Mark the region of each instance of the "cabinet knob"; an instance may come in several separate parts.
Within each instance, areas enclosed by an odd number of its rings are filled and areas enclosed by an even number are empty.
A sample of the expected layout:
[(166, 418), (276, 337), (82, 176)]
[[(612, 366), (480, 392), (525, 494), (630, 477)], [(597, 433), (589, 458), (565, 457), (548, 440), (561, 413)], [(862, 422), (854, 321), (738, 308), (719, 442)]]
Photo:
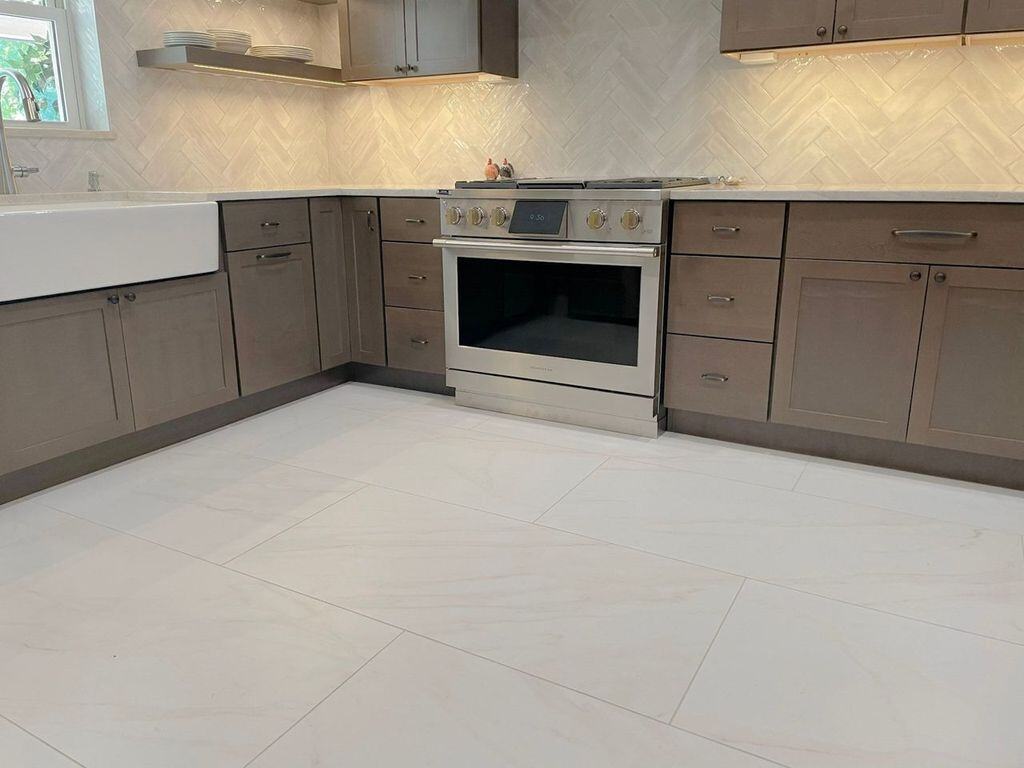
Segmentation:
[(403, 66), (399, 65), (395, 65), (395, 71), (396, 73), (400, 73), (404, 72), (404, 70)]
[(849, 33), (849, 29), (847, 25), (841, 25), (837, 28), (837, 32), (841, 35), (845, 35), (844, 36)]
[(915, 271), (910, 274), (910, 279), (915, 282), (920, 281), (923, 275), (920, 271)]
[(135, 302), (137, 297), (135, 293), (131, 292), (125, 294), (125, 299), (130, 302)]
[(115, 305), (119, 304), (120, 298), (118, 295), (114, 294), (115, 295), (109, 295), (107, 299), (108, 303)]
[(827, 35), (828, 31), (827, 26), (819, 26), (817, 29), (817, 35), (823, 38)]
[(937, 272), (934, 278), (936, 283), (942, 284), (946, 282), (947, 278), (947, 274), (943, 272)]
[(417, 72), (420, 70), (419, 69), (418, 65), (411, 65), (407, 67), (407, 71)]

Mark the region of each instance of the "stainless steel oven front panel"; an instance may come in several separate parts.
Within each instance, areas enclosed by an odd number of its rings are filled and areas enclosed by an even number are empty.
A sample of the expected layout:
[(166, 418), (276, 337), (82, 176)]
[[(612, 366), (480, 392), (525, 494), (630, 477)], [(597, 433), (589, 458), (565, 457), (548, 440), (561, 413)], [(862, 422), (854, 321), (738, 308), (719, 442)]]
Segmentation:
[[(433, 242), (443, 250), (447, 369), (487, 374), (651, 397), (656, 395), (658, 387), (659, 356), (658, 352), (662, 275), (664, 260), (661, 246), (612, 245), (530, 241), (474, 240), (443, 238)], [(464, 259), (476, 259), (573, 265), (625, 266), (639, 269), (639, 313), (636, 364), (607, 363), (463, 345), (460, 341), (459, 261)]]

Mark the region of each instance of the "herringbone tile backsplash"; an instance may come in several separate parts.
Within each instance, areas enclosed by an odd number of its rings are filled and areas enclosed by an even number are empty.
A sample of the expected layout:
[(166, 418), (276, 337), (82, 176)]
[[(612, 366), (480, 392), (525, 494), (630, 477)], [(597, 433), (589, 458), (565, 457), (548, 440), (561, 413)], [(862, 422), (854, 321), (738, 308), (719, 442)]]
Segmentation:
[(137, 69), (134, 49), (158, 45), (161, 30), (178, 27), (230, 26), (253, 30), (258, 41), (296, 41), (315, 45), (323, 63), (337, 62), (337, 9), (284, 0), (95, 0), (113, 140), (14, 139), (11, 152), (16, 162), (41, 166), (45, 171), (25, 185), (26, 191), (83, 190), (88, 169), (101, 170), (106, 188), (181, 189), (359, 184), (447, 185), (457, 178), (480, 176), (486, 157), (509, 157), (523, 175), (734, 174), (754, 182), (859, 184), (1024, 183), (1024, 47), (997, 47), (817, 57), (764, 67), (743, 66), (717, 54), (719, 0), (521, 0), (521, 80), (514, 84), (380, 87), (335, 90)]

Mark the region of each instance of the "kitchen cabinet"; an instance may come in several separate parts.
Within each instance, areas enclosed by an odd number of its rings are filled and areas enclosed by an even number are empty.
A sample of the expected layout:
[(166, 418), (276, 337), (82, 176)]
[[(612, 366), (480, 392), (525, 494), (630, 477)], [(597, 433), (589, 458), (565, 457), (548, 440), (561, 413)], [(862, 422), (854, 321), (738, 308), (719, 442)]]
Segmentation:
[(379, 225), (379, 212), (377, 198), (343, 198), (342, 205), (345, 263), (346, 267), (352, 361), (383, 366), (387, 363), (381, 243)]
[(793, 260), (786, 265), (780, 311), (771, 414), (771, 422), (898, 441), (906, 439), (929, 268), (923, 265), (908, 265), (808, 260)]
[(134, 429), (127, 363), (118, 310), (119, 295), (115, 289), (11, 304), (0, 306), (0, 428), (0, 475), (129, 433)]
[(772, 344), (705, 338), (670, 334), (666, 342), (665, 387), (664, 402), (668, 408), (762, 422), (767, 421), (772, 361)]
[(908, 438), (911, 443), (1024, 459), (1024, 270), (933, 267), (929, 282)]
[(965, 30), (967, 34), (1024, 30), (1024, 0), (968, 0), (968, 4)]
[(389, 307), (386, 309), (388, 345), (388, 362), (390, 367), (436, 374), (445, 374), (445, 342), (444, 313), (439, 311)]
[(315, 276), (316, 301), (319, 332), (321, 367), (325, 370), (350, 362), (352, 358), (350, 335), (348, 288), (342, 204), (340, 198), (317, 198), (310, 201), (311, 234)]
[(456, 75), (487, 74), (506, 77), (518, 77), (518, 0), (339, 0), (339, 11), (342, 69), (346, 80), (353, 81)]
[(227, 277), (223, 272), (193, 278), (121, 288), (119, 306), (130, 385), (135, 428), (142, 429), (230, 401), (239, 396), (235, 352)]
[(308, 376), (321, 371), (313, 256), (309, 244), (228, 253), (227, 257), (236, 339), (241, 394), (247, 395)]
[(962, 31), (964, 14), (964, 0), (878, 0), (838, 0), (836, 6), (834, 42), (847, 42), (930, 36), (959, 35)]
[(837, 0), (722, 0), (721, 51), (726, 52), (816, 45), (832, 43)]

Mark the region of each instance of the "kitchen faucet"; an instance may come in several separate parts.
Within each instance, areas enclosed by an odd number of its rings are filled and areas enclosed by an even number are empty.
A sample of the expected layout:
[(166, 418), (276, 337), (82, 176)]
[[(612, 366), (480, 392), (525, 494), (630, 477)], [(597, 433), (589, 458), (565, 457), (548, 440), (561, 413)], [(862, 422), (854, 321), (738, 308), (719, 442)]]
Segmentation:
[[(15, 194), (17, 190), (15, 178), (24, 178), (33, 173), (38, 173), (39, 168), (30, 168), (22, 166), (12, 167), (8, 151), (6, 131), (2, 115), (0, 115), (0, 195), (7, 194)], [(21, 73), (15, 70), (0, 67), (0, 93), (9, 76), (17, 83), (20, 89), (27, 122), (40, 122), (38, 104), (27, 78)]]

